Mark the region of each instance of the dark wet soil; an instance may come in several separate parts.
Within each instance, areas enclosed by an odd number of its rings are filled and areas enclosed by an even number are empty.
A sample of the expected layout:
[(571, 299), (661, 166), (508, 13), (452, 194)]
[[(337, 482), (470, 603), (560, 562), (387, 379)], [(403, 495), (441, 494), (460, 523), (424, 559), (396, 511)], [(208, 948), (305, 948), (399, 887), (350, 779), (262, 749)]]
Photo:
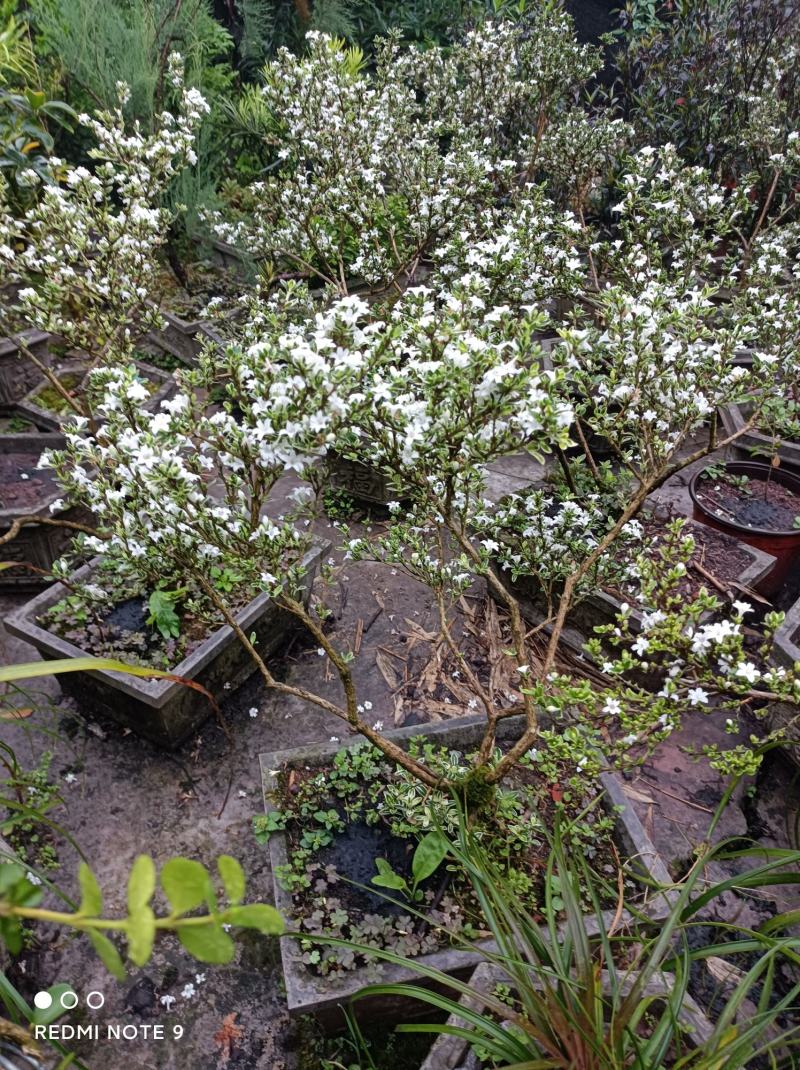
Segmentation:
[(702, 478), (697, 485), (697, 494), (703, 505), (723, 519), (731, 520), (745, 527), (780, 532), (797, 530), (795, 522), (800, 515), (800, 494), (772, 479), (768, 480), (750, 477), (741, 484), (733, 485), (727, 481)]
[[(701, 524), (689, 521), (684, 528), (684, 534), (693, 536), (695, 548), (684, 576), (678, 584), (678, 592), (688, 600), (696, 598), (702, 588), (716, 593), (707, 573), (725, 585), (737, 580), (752, 561), (752, 556), (735, 537)], [(644, 531), (643, 543), (648, 547), (648, 556), (654, 557), (667, 536), (666, 527), (667, 521), (654, 517), (648, 517), (641, 520)]]
[(51, 493), (54, 486), (53, 476), (45, 470), (36, 469), (41, 450), (32, 451), (28, 450), (18, 450), (0, 453), (0, 509), (16, 509), (22, 512), (29, 512), (41, 505), (43, 497)]

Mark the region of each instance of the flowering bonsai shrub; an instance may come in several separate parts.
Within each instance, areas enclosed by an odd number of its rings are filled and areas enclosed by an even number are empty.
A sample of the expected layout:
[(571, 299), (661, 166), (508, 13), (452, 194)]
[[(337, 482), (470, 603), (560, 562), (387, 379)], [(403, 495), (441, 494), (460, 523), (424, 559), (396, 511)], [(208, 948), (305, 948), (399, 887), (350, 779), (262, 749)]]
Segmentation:
[[(581, 768), (596, 768), (595, 748), (613, 752), (619, 743), (604, 741), (599, 729), (636, 711), (637, 737), (644, 743), (668, 728), (648, 689), (622, 678), (601, 689), (554, 676), (558, 643), (575, 598), (620, 539), (636, 538), (635, 518), (648, 495), (676, 470), (720, 446), (714, 431), (688, 456), (681, 450), (718, 403), (753, 373), (733, 365), (734, 338), (704, 348), (695, 337), (681, 338), (683, 307), (628, 294), (615, 323), (595, 334), (589, 347), (579, 329), (563, 329), (563, 353), (547, 368), (535, 337), (546, 317), (476, 302), (469, 287), (413, 288), (381, 314), (356, 297), (344, 298), (304, 322), (302, 294), (293, 286), (262, 316), (263, 342), (203, 356), (197, 371), (185, 374), (186, 389), (154, 415), (141, 411), (127, 371), (96, 371), (104, 395), (101, 433), (69, 433), (67, 449), (49, 457), (69, 495), (94, 509), (106, 540), (80, 539), (140, 590), (173, 592), (173, 604), (209, 622), (225, 620), (249, 650), (267, 686), (317, 704), (368, 738), (381, 752), (430, 787), (442, 786), (441, 774), (401, 750), (363, 715), (346, 654), (330, 643), (320, 614), (295, 596), (308, 538), (306, 503), (313, 504), (320, 473), (310, 466), (332, 447), (381, 468), (398, 488), (391, 523), (383, 534), (347, 539), (347, 555), (402, 568), (433, 591), (443, 637), (486, 716), (487, 728), (472, 773), (483, 783), (496, 784), (530, 748), (559, 738), (577, 710), (579, 729), (569, 755)], [(265, 590), (307, 625), (339, 674), (344, 698), (340, 704), (278, 680), (234, 620), (237, 604)], [(460, 649), (453, 630), (453, 606), (475, 579), (482, 577), (509, 615), (508, 655), (516, 666), (527, 727), (502, 757), (494, 749), (498, 721), (521, 708), (492, 693)], [(534, 494), (526, 497), (527, 527), (507, 508), (495, 511), (485, 496), (487, 464), (522, 447), (540, 456), (557, 449), (574, 481), (594, 478), (603, 511), (580, 524), (575, 502), (559, 504), (570, 552), (553, 543), (552, 497)], [(501, 546), (518, 573), (543, 574), (555, 593), (551, 613), (532, 630), (550, 632), (540, 664), (531, 665), (530, 634), (516, 595), (491, 562)], [(588, 452), (582, 461), (565, 457), (571, 427), (606, 436), (632, 477), (630, 493), (612, 495)], [(266, 511), (270, 490), (287, 467), (301, 473), (309, 486), (297, 511), (271, 518)], [(542, 708), (562, 726), (551, 731), (539, 723)], [(677, 374), (690, 376), (691, 397), (680, 392)], [(592, 405), (575, 399), (576, 389), (592, 390)], [(224, 383), (223, 401), (209, 405), (209, 394)], [(609, 313), (623, 300), (609, 289)], [(644, 612), (658, 611), (643, 590)], [(84, 466), (98, 469), (94, 481), (85, 477)], [(682, 709), (672, 698), (673, 726)]]
[[(298, 262), (309, 279), (254, 294), (240, 344), (206, 352), (176, 398), (149, 415), (129, 368), (101, 367), (92, 375), (102, 430), (75, 423), (65, 449), (49, 457), (68, 495), (96, 512), (103, 536), (80, 543), (105, 555), (103, 570), (155, 605), (154, 623), (172, 637), (186, 615), (208, 627), (225, 620), (248, 650), (266, 685), (316, 704), (341, 719), (428, 788), (442, 787), (442, 774), (399, 749), (364, 717), (347, 658), (326, 636), (323, 606), (307, 608), (299, 594), (310, 519), (318, 505), (329, 450), (380, 470), (396, 492), (388, 529), (369, 536), (344, 534), (347, 555), (400, 567), (433, 592), (442, 636), (487, 720), (469, 783), (494, 786), (535, 745), (557, 746), (566, 724), (578, 723), (570, 751), (580, 768), (596, 768), (595, 749), (615, 754), (619, 737), (599, 730), (615, 720), (644, 744), (668, 728), (657, 706), (630, 697), (650, 692), (626, 677), (598, 689), (554, 676), (559, 643), (575, 603), (604, 575), (623, 567), (628, 578), (639, 573), (636, 518), (650, 494), (678, 471), (740, 437), (718, 434), (716, 407), (743, 396), (752, 400), (751, 428), (770, 398), (769, 361), (794, 359), (788, 352), (757, 354), (750, 369), (736, 364), (736, 351), (757, 329), (757, 310), (740, 300), (720, 320), (709, 270), (720, 239), (733, 233), (748, 204), (742, 193), (728, 194), (704, 168), (684, 166), (673, 148), (639, 150), (604, 193), (612, 212), (598, 219), (584, 210), (601, 170), (578, 152), (555, 178), (570, 209), (534, 180), (539, 158), (521, 130), (531, 113), (541, 117), (537, 153), (557, 152), (559, 123), (583, 131), (606, 165), (621, 152), (626, 133), (614, 123), (579, 121), (568, 97), (586, 79), (591, 53), (569, 44), (565, 69), (534, 85), (532, 65), (545, 62), (524, 31), (487, 25), (450, 54), (404, 52), (388, 41), (368, 75), (358, 54), (323, 36), (312, 37), (307, 57), (281, 55), (267, 70), (264, 95), (278, 162), (276, 174), (262, 183), (247, 241)], [(279, 681), (236, 623), (236, 608), (265, 591), (308, 627), (342, 679), (340, 703)], [(508, 651), (523, 699), (517, 705), (494, 693), (458, 647), (453, 610), (462, 594), (480, 579), (508, 613)], [(560, 480), (495, 508), (487, 498), (487, 467), (519, 450), (557, 458)], [(515, 56), (493, 110), (481, 104), (477, 85), (497, 39)], [(529, 578), (547, 593), (543, 620), (526, 621), (507, 574)], [(305, 481), (295, 509), (273, 516), (269, 494), (287, 468)], [(511, 710), (524, 713), (526, 728), (499, 758), (495, 746), (497, 724)], [(376, 286), (395, 282), (373, 305), (344, 293), (355, 270)], [(538, 342), (560, 297), (571, 309), (558, 319), (559, 343), (546, 355)], [(78, 609), (97, 611), (110, 592), (101, 586)], [(403, 287), (425, 255), (427, 285)], [(661, 611), (645, 589), (640, 606), (648, 620)], [(534, 665), (529, 644), (532, 634), (544, 640), (545, 652)], [(447, 108), (435, 88), (460, 86)], [(540, 724), (541, 709), (559, 724), (554, 730)], [(667, 577), (681, 564), (662, 561)]]
[(217, 237), (343, 294), (363, 283), (378, 290), (413, 280), (435, 246), (489, 226), (494, 202), (513, 188), (516, 172), (538, 177), (559, 148), (548, 132), (568, 118), (567, 140), (574, 145), (580, 178), (573, 178), (569, 161), (565, 161), (557, 180), (585, 195), (602, 150), (609, 157), (618, 146), (622, 123), (599, 120), (594, 128), (579, 122), (573, 101), (600, 65), (598, 50), (577, 43), (570, 19), (561, 11), (546, 9), (533, 16), (530, 25), (489, 21), (449, 50), (405, 48), (391, 37), (377, 49), (374, 70), (367, 70), (361, 52), (319, 33), (307, 34), (308, 52), (300, 58), (284, 50), (265, 69), (258, 110), (263, 137), (274, 156), (268, 177), (250, 186), (246, 212), (215, 219)]
[(120, 103), (118, 110), (79, 118), (97, 143), (88, 153), (97, 163), (92, 171), (82, 166), (65, 169), (62, 183), (42, 183), (36, 202), (21, 215), (15, 217), (4, 186), (0, 206), (0, 285), (17, 288), (16, 301), (5, 302), (0, 310), (0, 332), (14, 337), (24, 354), (35, 362), (72, 409), (87, 415), (92, 409), (66, 389), (53, 371), (42, 364), (18, 335), (19, 325), (32, 326), (57, 336), (67, 348), (89, 356), (91, 364), (124, 364), (132, 359), (136, 338), (146, 329), (162, 323), (154, 302), (158, 255), (168, 230), (170, 214), (161, 204), (166, 187), (185, 164), (195, 162), (193, 145), (196, 130), (208, 106), (197, 90), (183, 86), (181, 57), (174, 55), (169, 70), (178, 102), (174, 112), (164, 111), (155, 132), (146, 135), (137, 124), (127, 127), (122, 112), (129, 90), (119, 85)]

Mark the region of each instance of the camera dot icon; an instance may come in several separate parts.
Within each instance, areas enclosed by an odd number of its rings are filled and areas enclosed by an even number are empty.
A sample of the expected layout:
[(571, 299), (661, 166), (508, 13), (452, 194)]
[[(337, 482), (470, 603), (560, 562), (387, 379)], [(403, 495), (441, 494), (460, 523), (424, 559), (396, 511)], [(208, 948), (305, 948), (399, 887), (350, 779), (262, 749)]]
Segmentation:
[[(57, 996), (58, 1003), (63, 1010), (72, 1010), (79, 1004), (80, 998), (74, 990), (67, 988)], [(55, 1001), (54, 995), (50, 991), (43, 990), (36, 993), (33, 1001), (36, 1008), (43, 1011), (50, 1009)], [(91, 1010), (98, 1010), (104, 1006), (105, 998), (102, 992), (94, 990), (87, 994), (85, 1002)]]

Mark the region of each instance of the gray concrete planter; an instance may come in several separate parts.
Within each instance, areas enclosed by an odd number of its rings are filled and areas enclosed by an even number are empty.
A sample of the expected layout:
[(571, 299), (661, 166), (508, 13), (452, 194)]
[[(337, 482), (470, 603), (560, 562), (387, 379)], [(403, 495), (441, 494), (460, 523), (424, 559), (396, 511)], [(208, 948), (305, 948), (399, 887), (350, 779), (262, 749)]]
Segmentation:
[(194, 364), (202, 348), (204, 339), (201, 328), (209, 325), (204, 320), (187, 320), (173, 313), (159, 308), (159, 313), (165, 324), (162, 328), (154, 328), (145, 334), (145, 339), (150, 343), (171, 354), (188, 366)]
[[(34, 363), (21, 352), (17, 343), (8, 338), (1, 338), (0, 343), (0, 411), (6, 412), (9, 408), (14, 406), (33, 388), (41, 382), (41, 373)], [(39, 360), (48, 365), (52, 359), (51, 345), (52, 337), (48, 332), (33, 329), (20, 331), (19, 336)]]
[[(174, 748), (194, 732), (212, 713), (212, 706), (202, 693), (173, 680), (151, 680), (103, 670), (89, 673), (69, 673), (58, 678), (63, 690), (77, 700), (82, 712), (102, 714), (129, 728), (160, 746)], [(225, 625), (209, 636), (172, 670), (175, 675), (200, 684), (218, 700), (242, 684), (255, 670), (255, 665), (230, 627)], [(5, 622), (9, 632), (34, 646), (45, 660), (86, 656), (79, 647), (49, 631), (37, 622), (39, 617), (68, 593), (61, 583), (52, 586), (9, 615)], [(297, 626), (296, 618), (281, 608), (266, 594), (261, 594), (239, 612), (236, 619), (247, 635), (255, 634), (255, 642), (262, 657), (267, 658), (281, 646)], [(308, 597), (318, 563), (328, 547), (316, 545), (305, 556), (306, 573), (303, 593)], [(87, 580), (92, 574), (93, 562), (75, 572), (75, 580)]]
[(251, 277), (253, 273), (253, 267), (252, 263), (245, 254), (235, 247), (219, 239), (211, 238), (208, 240), (208, 260), (214, 265), (222, 268), (227, 271), (246, 279)]
[[(598, 590), (593, 592), (571, 609), (568, 618), (568, 624), (584, 635), (591, 637), (596, 627), (615, 622), (624, 600), (605, 590)], [(749, 561), (734, 581), (742, 587), (757, 589), (763, 580), (770, 574), (775, 562), (774, 557), (729, 535), (731, 546), (747, 555)], [(532, 577), (522, 576), (512, 582), (508, 574), (495, 569), (511, 592), (519, 599), (523, 615), (534, 623), (543, 619), (545, 607), (538, 585)], [(630, 613), (632, 630), (637, 631), (641, 630), (642, 612), (633, 606)], [(689, 533), (705, 526), (695, 521), (687, 521), (685, 530)], [(710, 583), (706, 583), (711, 593), (715, 593)], [(715, 537), (726, 533), (714, 532)]]
[(782, 440), (777, 443), (772, 437), (754, 429), (742, 433), (753, 408), (748, 402), (726, 404), (720, 407), (719, 414), (727, 436), (741, 434), (732, 448), (738, 458), (749, 461), (754, 460), (768, 463), (773, 455), (777, 455), (783, 464), (796, 471), (800, 471), (800, 442)]
[[(66, 442), (62, 434), (34, 432), (14, 434), (0, 434), (0, 455), (15, 459), (20, 466), (29, 469), (32, 479), (40, 479), (43, 485), (35, 495), (12, 507), (0, 508), (0, 534), (4, 534), (18, 517), (28, 515), (51, 517), (83, 523), (91, 522), (91, 515), (83, 507), (74, 507), (52, 514), (49, 507), (61, 498), (63, 493), (54, 478), (46, 472), (36, 472), (36, 465), (44, 450), (63, 448)], [(0, 556), (5, 561), (19, 562), (16, 566), (0, 570), (0, 590), (22, 590), (40, 587), (49, 581), (49, 577), (36, 573), (35, 568), (47, 572), (68, 547), (73, 535), (68, 529), (38, 524), (31, 524), (23, 527), (15, 538), (0, 548)]]
[[(412, 969), (385, 963), (343, 972), (338, 976), (316, 977), (302, 962), (299, 941), (285, 935), (280, 942), (288, 1009), (292, 1015), (312, 1014), (329, 1026), (342, 1023), (340, 1007), (364, 986), (379, 979), (381, 983), (424, 983)], [(665, 888), (672, 884), (668, 871), (641, 824), (616, 775), (605, 773), (601, 777), (605, 805), (621, 808), (617, 821), (617, 840), (624, 856), (632, 861), (636, 872), (647, 878), (652, 887)], [(462, 750), (476, 746), (483, 735), (485, 719), (477, 716), (432, 725), (410, 726), (385, 733), (387, 737), (404, 746), (414, 737), (423, 736), (438, 744)], [(266, 812), (276, 809), (270, 799), (278, 786), (276, 771), (286, 767), (320, 768), (331, 761), (342, 745), (322, 744), (260, 755)], [(456, 976), (467, 976), (481, 960), (481, 952), (443, 949), (420, 957), (416, 961)], [(284, 889), (274, 875), (278, 867), (288, 863), (287, 836), (281, 832), (271, 835), (269, 849), (276, 906), (291, 926), (293, 915), (293, 896)], [(358, 1003), (365, 1016), (397, 1018), (418, 1012), (418, 1005), (405, 998), (378, 997)], [(645, 909), (655, 917), (663, 917), (669, 908), (670, 893), (656, 891)], [(499, 722), (498, 740), (516, 739), (522, 729), (522, 718), (512, 718)]]
[[(37, 370), (37, 385), (25, 395), (17, 407), (20, 413), (39, 425), (53, 431), (59, 431), (64, 424), (68, 422), (72, 414), (67, 412), (60, 412), (44, 407), (40, 400), (41, 392), (50, 386)], [(157, 408), (162, 400), (170, 398), (177, 391), (177, 382), (171, 374), (141, 361), (133, 361), (137, 368), (144, 378), (157, 384), (156, 389), (143, 404), (146, 409), (151, 411)], [(87, 361), (74, 358), (58, 363), (53, 369), (57, 376), (66, 377), (85, 374), (88, 366)]]
[(398, 498), (398, 493), (384, 473), (373, 467), (358, 461), (348, 459), (333, 451), (329, 451), (326, 462), (329, 483), (331, 487), (344, 492), (357, 501), (386, 506), (389, 502)]
[[(772, 658), (781, 666), (791, 669), (800, 664), (800, 598), (787, 611), (783, 622), (776, 632)], [(799, 708), (783, 703), (776, 703), (769, 706), (767, 717), (770, 728), (777, 729), (787, 727), (800, 713)], [(800, 767), (800, 720), (789, 731), (790, 741), (783, 745), (784, 752)]]
[[(469, 1042), (462, 1037), (451, 1035), (438, 1035), (419, 1070), (481, 1070), (483, 1064), (472, 1051)], [(481, 1014), (486, 1005), (481, 996), (490, 996), (498, 984), (509, 984), (509, 976), (497, 965), (483, 961), (474, 971), (469, 982), (475, 995), (463, 996), (458, 1002), (466, 1008)], [(694, 999), (686, 993), (678, 1015), (679, 1024), (690, 1033), (690, 1043), (699, 1046), (711, 1037), (713, 1028), (708, 1018)], [(667, 974), (656, 974), (647, 984), (644, 994), (650, 996), (669, 995), (673, 985), (673, 979)], [(447, 1025), (462, 1028), (470, 1028), (469, 1023), (454, 1013), (447, 1020)], [(633, 987), (634, 977), (625, 977), (621, 984), (626, 991)], [(603, 979), (607, 978), (607, 972), (603, 971)]]

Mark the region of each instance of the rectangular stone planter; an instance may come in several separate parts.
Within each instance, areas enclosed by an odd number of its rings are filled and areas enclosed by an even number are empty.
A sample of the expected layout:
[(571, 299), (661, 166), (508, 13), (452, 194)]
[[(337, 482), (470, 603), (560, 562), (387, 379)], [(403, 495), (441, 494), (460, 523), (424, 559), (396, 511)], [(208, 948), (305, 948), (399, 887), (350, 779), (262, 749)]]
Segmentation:
[[(1, 338), (0, 343), (0, 411), (6, 412), (9, 408), (14, 406), (33, 388), (41, 381), (41, 372), (31, 360), (21, 352), (16, 342), (9, 338)], [(18, 332), (20, 337), (39, 360), (48, 365), (52, 359), (52, 353), (50, 347), (52, 336), (44, 331), (30, 329)]]
[[(413, 970), (387, 963), (381, 964), (379, 975), (372, 966), (344, 972), (339, 976), (316, 977), (303, 965), (298, 941), (285, 935), (280, 942), (288, 1009), (292, 1015), (314, 1014), (327, 1028), (342, 1024), (341, 1008), (360, 989), (378, 979), (383, 983), (425, 983)], [(615, 775), (607, 773), (601, 775), (605, 806), (620, 808), (617, 824), (617, 841), (624, 855), (653, 887), (669, 887), (672, 883), (669, 873), (641, 824)], [(387, 737), (405, 747), (413, 737), (423, 736), (434, 743), (462, 751), (478, 745), (483, 734), (485, 718), (477, 717), (455, 718), (452, 722), (411, 726), (387, 732)], [(342, 744), (320, 744), (260, 755), (266, 812), (277, 809), (270, 798), (279, 786), (275, 771), (288, 765), (308, 769), (324, 767), (342, 748)], [(481, 960), (480, 952), (448, 948), (418, 957), (416, 961), (456, 976), (467, 976)], [(293, 912), (292, 897), (274, 876), (279, 867), (288, 863), (287, 834), (279, 832), (270, 836), (269, 849), (276, 906), (291, 927)], [(358, 1003), (359, 1014), (366, 1017), (397, 1018), (418, 1012), (418, 1004), (402, 998), (378, 997)], [(522, 729), (522, 718), (509, 718), (498, 723), (498, 741), (517, 738)], [(669, 908), (670, 894), (657, 891), (646, 909), (655, 917), (663, 916)]]
[[(68, 673), (58, 678), (63, 690), (76, 699), (82, 712), (102, 714), (129, 728), (160, 746), (175, 748), (197, 729), (213, 712), (207, 696), (176, 681), (141, 678), (104, 670), (90, 673)], [(255, 665), (230, 627), (224, 624), (171, 670), (175, 675), (199, 683), (218, 700), (242, 684), (255, 670)], [(61, 583), (52, 586), (9, 615), (4, 623), (9, 632), (31, 644), (45, 660), (85, 656), (86, 652), (37, 623), (38, 617), (69, 593)], [(297, 626), (296, 618), (281, 608), (266, 594), (261, 594), (238, 613), (237, 621), (248, 636), (254, 634), (258, 652), (266, 659), (279, 648)], [(319, 561), (328, 546), (316, 544), (303, 559), (307, 569), (303, 594), (308, 597)], [(75, 572), (75, 579), (84, 580), (91, 576), (94, 561)]]
[[(49, 507), (60, 498), (62, 493), (57, 483), (45, 474), (37, 476), (36, 465), (44, 450), (63, 448), (66, 442), (62, 434), (34, 432), (0, 435), (0, 455), (17, 458), (26, 468), (30, 468), (34, 479), (40, 478), (44, 484), (40, 491), (28, 501), (12, 507), (0, 508), (0, 534), (5, 534), (18, 517), (28, 515), (51, 517), (86, 523), (91, 522), (91, 514), (81, 507), (75, 507), (52, 514)], [(20, 563), (0, 571), (0, 590), (21, 590), (39, 587), (50, 581), (49, 577), (38, 574), (34, 569), (40, 569), (47, 572), (68, 547), (73, 534), (68, 529), (44, 525), (29, 524), (23, 527), (14, 539), (0, 546), (0, 559)]]
[[(773, 652), (773, 659), (778, 665), (791, 669), (800, 664), (800, 598), (787, 611), (783, 622), (776, 631)], [(784, 728), (800, 714), (800, 708), (784, 703), (772, 703), (769, 708), (767, 718), (770, 729)], [(800, 720), (789, 731), (789, 739), (782, 749), (794, 763), (800, 767)]]
[(356, 500), (385, 505), (393, 497), (385, 476), (380, 471), (360, 462), (350, 460), (330, 452), (328, 459), (330, 486), (345, 492)]
[[(595, 627), (615, 622), (624, 600), (605, 590), (598, 590), (593, 592), (575, 606), (568, 615), (568, 623), (585, 636), (592, 637)], [(730, 535), (733, 544), (749, 557), (749, 562), (735, 580), (743, 586), (757, 589), (762, 580), (771, 572), (775, 559), (765, 552), (741, 542)], [(519, 599), (523, 613), (527, 619), (536, 622), (543, 618), (544, 605), (539, 594), (538, 586), (532, 577), (520, 577), (514, 582), (503, 573), (499, 573), (510, 590)], [(631, 613), (631, 626), (634, 631), (641, 630), (642, 614), (640, 610), (633, 606)], [(690, 519), (684, 528), (689, 534), (704, 526)], [(712, 594), (716, 593), (711, 584), (706, 583)]]
[(188, 320), (160, 308), (159, 312), (166, 325), (162, 329), (154, 328), (145, 335), (146, 340), (176, 357), (188, 366), (194, 364), (202, 348), (204, 339), (201, 328), (208, 325), (204, 320)]
[[(777, 454), (782, 464), (800, 473), (800, 443), (782, 439), (777, 445), (772, 437), (754, 429), (743, 432), (731, 448), (738, 459), (762, 461), (768, 464), (773, 455)], [(747, 402), (722, 405), (718, 411), (727, 436), (742, 432), (752, 409)]]
[[(471, 1049), (469, 1041), (459, 1036), (442, 1034), (437, 1037), (419, 1070), (480, 1070), (483, 1065)], [(481, 996), (487, 997), (492, 994), (498, 984), (508, 985), (510, 978), (499, 966), (489, 962), (483, 962), (474, 970), (469, 983), (475, 995), (463, 996), (458, 1003), (474, 1012), (482, 1013), (486, 1005)], [(708, 1018), (694, 999), (686, 993), (678, 1015), (679, 1024), (690, 1033), (690, 1044), (698, 1047), (712, 1036), (713, 1028)], [(669, 974), (656, 974), (648, 983), (643, 992), (648, 996), (668, 996), (674, 983)], [(470, 1024), (454, 1012), (447, 1020), (447, 1025), (459, 1028), (470, 1028)], [(622, 987), (626, 992), (633, 986), (634, 978), (625, 976), (622, 981)], [(607, 971), (602, 972), (604, 982), (608, 976)]]
[[(49, 385), (37, 370), (37, 385), (25, 395), (17, 407), (19, 412), (39, 425), (50, 430), (57, 431), (70, 419), (70, 413), (62, 413), (43, 407), (38, 398), (39, 393)], [(143, 404), (146, 409), (151, 411), (157, 408), (161, 401), (169, 398), (177, 391), (177, 384), (172, 374), (138, 360), (133, 362), (144, 378), (157, 384), (157, 388)], [(76, 357), (57, 364), (53, 369), (56, 375), (61, 376), (86, 373), (87, 362)]]
[(219, 239), (211, 238), (206, 240), (208, 245), (207, 256), (210, 263), (243, 278), (250, 278), (253, 273), (253, 268), (246, 255), (235, 247)]

